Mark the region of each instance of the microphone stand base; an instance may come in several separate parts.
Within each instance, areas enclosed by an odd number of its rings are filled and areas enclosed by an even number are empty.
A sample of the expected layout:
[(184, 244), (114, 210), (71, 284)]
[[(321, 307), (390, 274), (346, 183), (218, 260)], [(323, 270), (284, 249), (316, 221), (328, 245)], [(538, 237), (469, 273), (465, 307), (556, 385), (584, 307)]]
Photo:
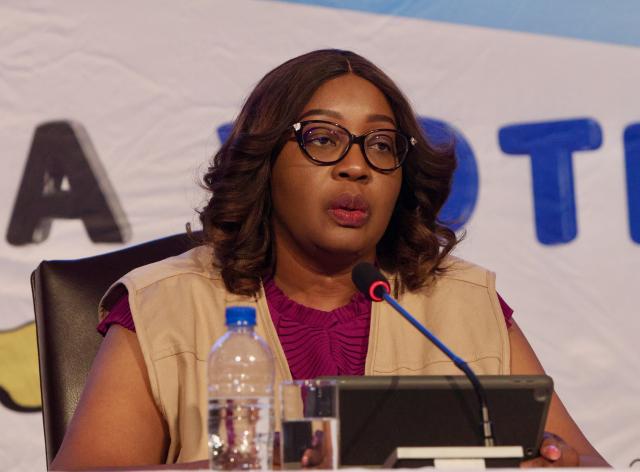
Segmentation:
[(430, 466), (440, 469), (482, 469), (494, 467), (517, 467), (524, 458), (523, 446), (495, 446), (491, 447), (475, 446), (455, 446), (453, 447), (399, 447), (394, 450), (385, 461), (383, 468), (412, 468)]

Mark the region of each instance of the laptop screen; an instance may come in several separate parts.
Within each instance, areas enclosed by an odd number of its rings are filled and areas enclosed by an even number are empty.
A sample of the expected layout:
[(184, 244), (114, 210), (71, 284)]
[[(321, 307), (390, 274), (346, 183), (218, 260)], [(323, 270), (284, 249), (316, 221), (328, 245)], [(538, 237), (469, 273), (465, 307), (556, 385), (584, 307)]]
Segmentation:
[[(481, 420), (478, 399), (469, 381), (463, 376), (406, 376), (374, 377), (332, 377), (339, 385), (340, 447), (340, 466), (380, 466), (397, 447), (444, 446), (482, 446)], [(522, 446), (527, 460), (537, 454), (553, 389), (553, 382), (549, 376), (478, 376), (486, 392), (496, 446)]]

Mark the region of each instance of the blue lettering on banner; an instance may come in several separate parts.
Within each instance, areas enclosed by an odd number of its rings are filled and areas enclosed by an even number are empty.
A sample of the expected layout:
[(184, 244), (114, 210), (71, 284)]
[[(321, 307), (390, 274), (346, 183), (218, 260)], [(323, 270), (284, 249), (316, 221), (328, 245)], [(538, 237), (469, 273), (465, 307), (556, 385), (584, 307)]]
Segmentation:
[(626, 173), (629, 223), (631, 239), (640, 245), (640, 123), (636, 123), (628, 126), (624, 132), (625, 165)]
[(506, 126), (499, 130), (499, 143), (504, 153), (516, 155), (530, 155), (531, 162), (536, 232), (539, 242), (547, 245), (568, 243), (577, 236), (577, 230), (572, 161), (572, 152), (597, 149), (602, 144), (602, 133), (599, 124), (590, 118), (522, 124)]
[(233, 128), (233, 123), (225, 123), (221, 125), (217, 128), (217, 130), (218, 136), (221, 144), (225, 142), (227, 140), (230, 135)]
[[(531, 159), (536, 234), (540, 243), (549, 245), (568, 243), (577, 237), (576, 207), (573, 183), (572, 152), (597, 149), (602, 144), (602, 130), (595, 120), (583, 118), (570, 120), (517, 124), (505, 126), (499, 130), (498, 137), (501, 148), (505, 153), (515, 155), (529, 155)], [(75, 197), (84, 195), (87, 165), (93, 169), (86, 145), (78, 156), (73, 153), (78, 149), (76, 133), (87, 134), (79, 123), (70, 127), (68, 122), (42, 124), (37, 128), (35, 136), (43, 135), (42, 139), (34, 139), (21, 185), (7, 233), (7, 241), (14, 245), (42, 242), (46, 238), (51, 218), (88, 218), (97, 216), (94, 206), (87, 214), (87, 204), (94, 201)], [(453, 176), (452, 190), (439, 215), (439, 219), (456, 231), (469, 221), (477, 203), (479, 178), (475, 155), (466, 138), (454, 127), (442, 121), (419, 116), (419, 122), (425, 133), (435, 147), (454, 145), (458, 166)], [(640, 245), (640, 123), (634, 123), (627, 126), (623, 134), (630, 234), (633, 241)], [(84, 221), (92, 240), (96, 242), (124, 242), (129, 224), (122, 220), (114, 191), (95, 194), (108, 199), (97, 206), (106, 204), (107, 218), (97, 226), (95, 219)], [(224, 123), (216, 129), (221, 142), (225, 142), (231, 134), (233, 123)], [(53, 146), (72, 146), (60, 154), (66, 159), (54, 162), (49, 155)], [(24, 199), (30, 195), (41, 195), (35, 207)], [(60, 139), (59, 134), (44, 131), (59, 128), (66, 139)], [(61, 185), (66, 176), (71, 190), (65, 189)], [(89, 176), (95, 179), (99, 188), (101, 180), (90, 172)], [(31, 227), (25, 222), (25, 216), (31, 217)], [(49, 208), (49, 212), (43, 212), (42, 208)], [(109, 226), (113, 221), (116, 227)]]
[(479, 182), (478, 170), (474, 153), (466, 138), (454, 127), (442, 121), (425, 117), (419, 117), (418, 120), (431, 144), (435, 146), (447, 146), (453, 143), (455, 147), (455, 153), (457, 160), (457, 167), (453, 177), (452, 188), (449, 197), (439, 213), (439, 220), (454, 230), (458, 230), (463, 227), (469, 220), (474, 211), (478, 196)]

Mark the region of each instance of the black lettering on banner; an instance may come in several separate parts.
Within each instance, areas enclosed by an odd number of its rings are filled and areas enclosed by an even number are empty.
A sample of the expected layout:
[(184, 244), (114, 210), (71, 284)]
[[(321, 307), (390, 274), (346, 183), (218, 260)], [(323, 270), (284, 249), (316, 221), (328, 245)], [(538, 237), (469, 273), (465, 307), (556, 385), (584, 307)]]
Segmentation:
[(40, 243), (47, 239), (53, 219), (81, 219), (91, 240), (97, 243), (124, 243), (130, 238), (131, 232), (129, 223), (87, 133), (81, 124), (69, 121), (45, 122), (36, 128), (22, 179), (15, 202), (6, 237), (9, 243), (16, 246), (32, 243)]

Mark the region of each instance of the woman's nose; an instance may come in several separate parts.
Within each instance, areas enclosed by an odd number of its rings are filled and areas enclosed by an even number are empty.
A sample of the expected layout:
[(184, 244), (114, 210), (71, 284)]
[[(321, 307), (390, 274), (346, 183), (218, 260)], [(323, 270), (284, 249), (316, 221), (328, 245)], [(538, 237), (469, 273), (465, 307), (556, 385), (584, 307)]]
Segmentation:
[(357, 181), (366, 181), (370, 179), (372, 170), (368, 164), (362, 150), (361, 146), (355, 144), (352, 145), (347, 154), (343, 159), (334, 166), (333, 173), (336, 178)]

